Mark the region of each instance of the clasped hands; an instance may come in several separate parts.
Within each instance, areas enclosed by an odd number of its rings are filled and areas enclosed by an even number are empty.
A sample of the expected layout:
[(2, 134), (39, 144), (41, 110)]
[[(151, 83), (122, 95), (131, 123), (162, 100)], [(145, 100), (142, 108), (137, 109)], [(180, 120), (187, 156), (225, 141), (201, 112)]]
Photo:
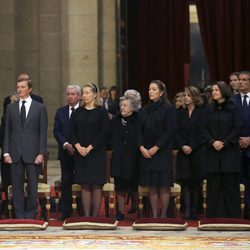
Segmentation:
[(187, 145), (183, 145), (185, 146), (182, 146), (182, 151), (187, 155), (191, 154), (192, 150), (193, 149), (189, 146)]
[(240, 147), (244, 149), (245, 148), (247, 148), (250, 144), (250, 137), (240, 137), (239, 142)]
[(92, 149), (93, 151), (93, 146), (91, 145), (87, 146), (89, 147), (85, 147), (81, 146), (79, 143), (75, 145), (75, 147), (81, 156), (82, 155), (84, 157), (85, 157), (89, 154)]
[[(240, 147), (244, 149), (245, 148), (247, 148), (250, 144), (250, 137), (240, 137), (239, 142)], [(224, 146), (224, 142), (220, 141), (214, 141), (213, 146), (217, 151), (220, 151)]]
[(152, 158), (152, 156), (156, 154), (159, 149), (159, 147), (155, 146), (151, 147), (153, 148), (147, 149), (143, 146), (140, 146), (140, 150), (142, 154), (145, 158)]
[(224, 142), (220, 141), (214, 141), (213, 144), (212, 144), (215, 150), (220, 151), (223, 147), (224, 149)]

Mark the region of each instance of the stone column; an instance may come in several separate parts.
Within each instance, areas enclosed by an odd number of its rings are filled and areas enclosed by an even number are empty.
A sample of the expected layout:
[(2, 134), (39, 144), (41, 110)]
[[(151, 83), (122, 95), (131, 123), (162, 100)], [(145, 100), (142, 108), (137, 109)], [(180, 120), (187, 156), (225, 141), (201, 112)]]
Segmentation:
[(2, 105), (4, 97), (11, 94), (15, 89), (16, 84), (15, 69), (15, 11), (15, 4), (14, 0), (4, 1), (6, 0), (0, 0), (0, 45), (1, 43), (0, 50), (0, 74), (1, 78), (0, 85), (1, 89), (0, 94), (0, 114), (2, 114)]
[(98, 15), (97, 0), (76, 0), (70, 1), (62, 0), (62, 17), (61, 21), (62, 37), (62, 80), (65, 86), (69, 83), (78, 83), (82, 85), (87, 82), (97, 82), (98, 78)]
[(116, 84), (116, 17), (115, 0), (74, 0), (70, 1), (62, 0), (62, 54), (62, 60), (63, 64), (62, 77), (65, 84), (69, 82), (79, 83), (83, 84), (87, 82), (96, 82), (100, 85), (110, 86)]
[(100, 30), (100, 38), (99, 42), (101, 46), (99, 46), (101, 52), (99, 53), (100, 57), (99, 59), (101, 63), (100, 64), (100, 75), (99, 79), (101, 84), (108, 87), (112, 86), (117, 84), (116, 63), (116, 0), (107, 0), (98, 2), (102, 5), (101, 9), (101, 13), (99, 13), (99, 19), (102, 21), (98, 23), (101, 25)]
[[(38, 72), (38, 31), (37, 12), (38, 2), (30, 0), (22, 1), (15, 0), (15, 58), (16, 62), (15, 67), (15, 79), (21, 72), (27, 72), (30, 76), (32, 80), (33, 84), (33, 89), (34, 93), (39, 93)], [(16, 85), (16, 79), (15, 82)]]
[(61, 1), (60, 0), (39, 0), (38, 3), (38, 14), (37, 18), (38, 22), (38, 63), (37, 67), (38, 73), (38, 78), (40, 94), (44, 99), (47, 108), (49, 120), (48, 137), (48, 145), (50, 153), (50, 158), (54, 158), (57, 145), (53, 135), (53, 130), (54, 118), (56, 109), (63, 105), (64, 101), (62, 97), (64, 90), (62, 82), (61, 73), (62, 66), (61, 61), (62, 57), (61, 52)]

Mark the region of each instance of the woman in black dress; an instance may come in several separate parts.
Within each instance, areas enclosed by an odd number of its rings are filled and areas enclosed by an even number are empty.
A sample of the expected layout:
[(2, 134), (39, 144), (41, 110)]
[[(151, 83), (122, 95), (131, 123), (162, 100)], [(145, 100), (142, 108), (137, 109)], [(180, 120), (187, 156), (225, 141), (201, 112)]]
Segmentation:
[(120, 113), (113, 118), (112, 123), (112, 141), (111, 145), (113, 150), (111, 162), (111, 176), (114, 177), (115, 187), (117, 194), (118, 208), (118, 212), (116, 218), (118, 220), (124, 220), (124, 213), (125, 197), (127, 192), (136, 192), (138, 188), (138, 165), (139, 151), (137, 145), (137, 139), (136, 141), (138, 126), (138, 113), (136, 112), (140, 103), (133, 98), (124, 96), (120, 98)]
[[(141, 154), (140, 163), (139, 184), (142, 186), (149, 186), (149, 195), (153, 217), (155, 218), (159, 216), (163, 218), (167, 216), (167, 212), (170, 196), (170, 188), (173, 184), (173, 168), (172, 145), (172, 141), (176, 128), (176, 117), (175, 108), (170, 104), (166, 98), (166, 91), (165, 84), (158, 80), (153, 80), (149, 86), (149, 96), (150, 102), (142, 110), (140, 116), (140, 122), (138, 134), (138, 144)], [(161, 211), (159, 211), (159, 198), (161, 203)]]
[(188, 86), (190, 87), (185, 88), (184, 99), (185, 108), (177, 112), (177, 122), (178, 128), (177, 133), (175, 139), (176, 147), (178, 150), (176, 162), (176, 179), (180, 182), (182, 190), (182, 194), (185, 211), (183, 216), (186, 218), (196, 219), (197, 215), (198, 203), (202, 177), (203, 179), (202, 168), (203, 152), (201, 136), (201, 123), (203, 112), (203, 108), (201, 108), (203, 101), (199, 89), (193, 86)]
[[(109, 130), (109, 121), (107, 111), (103, 108), (99, 99), (98, 90), (97, 86), (94, 84), (86, 84), (83, 88), (83, 105), (76, 110), (72, 115), (71, 121), (72, 123), (72, 144), (76, 147), (75, 162), (75, 182), (81, 185), (82, 189), (82, 202), (85, 216), (91, 216), (95, 217), (98, 216), (102, 197), (102, 187), (105, 183), (106, 159), (106, 142)], [(92, 213), (90, 212), (92, 207)]]
[(230, 99), (231, 93), (226, 83), (224, 82), (215, 82), (212, 86), (212, 93), (213, 103), (208, 108), (204, 116), (204, 123), (202, 126), (202, 133), (206, 143), (205, 167), (207, 182), (207, 217), (240, 217), (240, 192), (239, 188), (240, 180), (239, 174), (240, 170), (240, 156), (239, 139), (240, 127), (242, 122), (239, 111), (234, 102)]

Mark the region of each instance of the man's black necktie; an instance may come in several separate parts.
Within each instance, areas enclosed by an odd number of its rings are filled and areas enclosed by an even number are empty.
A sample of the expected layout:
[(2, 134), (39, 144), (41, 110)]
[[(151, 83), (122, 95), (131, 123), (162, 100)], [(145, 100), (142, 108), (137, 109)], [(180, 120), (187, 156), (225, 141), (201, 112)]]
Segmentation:
[(71, 111), (70, 118), (72, 114), (75, 110), (75, 108), (73, 107), (71, 107)]
[(248, 108), (249, 108), (247, 102), (248, 95), (244, 95), (243, 102), (243, 109), (244, 117), (247, 118)]
[(22, 126), (23, 128), (26, 118), (26, 113), (25, 102), (27, 101), (22, 101), (21, 112), (20, 113), (20, 117)]

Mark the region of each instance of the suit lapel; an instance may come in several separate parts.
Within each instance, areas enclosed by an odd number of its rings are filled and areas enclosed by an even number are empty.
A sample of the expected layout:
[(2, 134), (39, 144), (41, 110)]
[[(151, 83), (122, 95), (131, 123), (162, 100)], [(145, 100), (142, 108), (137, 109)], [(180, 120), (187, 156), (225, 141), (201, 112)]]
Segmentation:
[(242, 108), (242, 101), (240, 93), (239, 95), (238, 93), (235, 97), (237, 105), (238, 105), (241, 110)]
[(25, 128), (29, 122), (30, 122), (31, 118), (36, 111), (35, 110), (35, 105), (36, 105), (34, 101), (35, 100), (32, 100), (30, 108), (25, 122), (24, 127)]
[(70, 117), (69, 119), (69, 106), (67, 106), (69, 105), (65, 106), (64, 113), (64, 117), (65, 119), (63, 120), (68, 121), (69, 121)]
[(21, 124), (20, 116), (19, 107), (19, 102), (14, 103), (15, 107), (14, 108), (14, 117), (16, 117), (18, 126), (21, 128), (22, 127)]

